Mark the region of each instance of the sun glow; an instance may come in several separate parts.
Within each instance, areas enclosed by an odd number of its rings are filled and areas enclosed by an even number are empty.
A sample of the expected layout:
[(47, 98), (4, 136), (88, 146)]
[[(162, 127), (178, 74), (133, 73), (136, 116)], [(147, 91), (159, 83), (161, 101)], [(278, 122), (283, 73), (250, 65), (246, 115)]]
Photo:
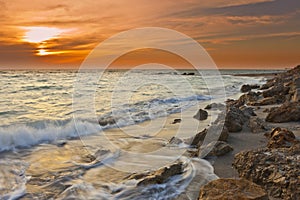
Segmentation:
[(24, 41), (32, 43), (40, 43), (47, 40), (52, 39), (58, 36), (65, 31), (57, 28), (43, 27), (26, 27), (25, 30), (27, 30), (23, 38)]

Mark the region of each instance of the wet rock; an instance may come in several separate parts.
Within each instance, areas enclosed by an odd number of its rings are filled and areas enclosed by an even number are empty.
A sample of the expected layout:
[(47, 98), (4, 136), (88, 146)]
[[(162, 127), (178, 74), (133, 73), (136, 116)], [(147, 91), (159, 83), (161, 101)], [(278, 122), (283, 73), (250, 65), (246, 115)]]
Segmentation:
[(299, 180), (300, 172), (300, 143), (296, 143), (289, 148), (263, 148), (255, 150), (241, 152), (235, 155), (233, 166), (238, 170), (239, 176), (245, 178), (258, 184), (264, 187), (271, 197), (275, 198), (295, 200), (299, 199), (300, 195), (300, 178)]
[(170, 165), (171, 166), (166, 166), (161, 168), (156, 171), (152, 172), (147, 172), (139, 174), (133, 174), (126, 178), (129, 179), (133, 179), (140, 180), (137, 185), (140, 186), (142, 185), (143, 186), (155, 184), (162, 184), (166, 182), (167, 182), (167, 180), (173, 176), (180, 174), (182, 174), (184, 169), (184, 164), (181, 162), (177, 162)]
[(100, 126), (103, 126), (112, 125), (116, 123), (116, 120), (114, 118), (110, 117), (106, 118), (100, 119), (99, 120), (98, 122)]
[(172, 124), (176, 124), (181, 122), (181, 119), (174, 119), (174, 122), (173, 120)]
[(266, 121), (269, 122), (281, 123), (282, 122), (300, 121), (300, 102), (288, 102), (275, 109), (271, 109), (269, 113), (266, 118)]
[(208, 117), (208, 112), (202, 109), (199, 109), (197, 113), (192, 117), (194, 118), (201, 121), (206, 120)]
[(251, 86), (247, 84), (246, 85), (242, 85), (241, 89), (239, 90), (243, 93), (245, 93), (250, 91), (251, 90)]
[(253, 89), (257, 89), (261, 87), (258, 85), (254, 85), (244, 84), (246, 85), (242, 85), (241, 90), (242, 93), (245, 93), (251, 91)]
[(184, 143), (182, 142), (184, 141), (177, 137), (172, 137), (169, 141), (168, 143), (170, 144), (177, 145)]
[(260, 186), (256, 184), (245, 179), (219, 179), (212, 181), (205, 185), (200, 189), (199, 200), (213, 200), (222, 199), (239, 200), (243, 199), (244, 200), (268, 200), (268, 197), (266, 191)]
[(268, 135), (267, 135), (269, 139), (268, 144), (268, 148), (285, 148), (290, 147), (297, 142), (296, 138), (293, 132), (283, 128), (277, 127)]
[(212, 103), (208, 105), (203, 109), (211, 110), (210, 109), (216, 110), (220, 110), (225, 109), (225, 105), (221, 103)]
[(194, 74), (196, 73), (192, 72), (187, 73), (185, 72), (181, 75), (196, 75)]
[(232, 151), (233, 151), (233, 147), (228, 144), (228, 143), (222, 141), (218, 141), (216, 142), (212, 142), (207, 145), (201, 146), (199, 149), (197, 157), (203, 158), (213, 156), (222, 156)]

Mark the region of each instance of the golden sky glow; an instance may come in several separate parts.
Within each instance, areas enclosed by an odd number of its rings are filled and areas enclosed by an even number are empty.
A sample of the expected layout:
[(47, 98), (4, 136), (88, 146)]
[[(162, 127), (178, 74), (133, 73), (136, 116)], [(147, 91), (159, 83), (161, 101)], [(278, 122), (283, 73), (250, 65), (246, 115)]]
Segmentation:
[[(117, 1), (101, 0), (97, 1), (91, 0), (67, 0), (63, 1), (57, 0), (47, 1), (33, 0), (26, 4), (23, 0), (14, 0), (10, 1), (0, 0), (0, 68), (6, 68), (11, 69), (28, 67), (37, 68), (77, 68), (93, 48), (102, 41), (119, 32), (135, 28), (148, 27), (158, 27), (169, 28), (184, 33), (199, 42), (208, 52), (220, 68), (279, 68), (292, 67), (300, 63), (300, 0), (215, 0), (209, 1), (187, 0), (178, 1), (170, 0), (159, 1), (137, 0), (127, 0)], [(177, 64), (179, 66), (184, 67), (184, 63), (165, 52), (147, 50), (129, 54), (119, 59), (115, 63), (118, 67), (133, 66), (138, 63), (150, 62), (152, 58), (158, 62)]]

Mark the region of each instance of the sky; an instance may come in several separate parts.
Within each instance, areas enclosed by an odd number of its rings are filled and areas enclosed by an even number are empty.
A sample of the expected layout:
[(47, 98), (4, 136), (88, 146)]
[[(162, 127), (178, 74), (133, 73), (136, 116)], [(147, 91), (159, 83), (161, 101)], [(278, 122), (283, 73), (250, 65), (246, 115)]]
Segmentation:
[[(160, 27), (175, 30), (192, 38), (204, 47), (219, 68), (265, 69), (290, 68), (300, 64), (300, 0), (213, 0), (209, 1), (193, 0), (183, 0), (179, 1), (169, 0), (96, 0), (53, 0), (49, 1), (35, 0), (28, 1), (22, 0), (0, 0), (0, 69), (53, 68), (79, 68), (81, 64), (93, 49), (103, 41), (120, 32), (136, 28), (151, 27)], [(120, 56), (113, 64), (116, 68), (131, 67), (140, 64), (151, 62), (163, 63), (183, 68), (189, 65), (185, 60), (171, 53), (153, 49), (143, 49)], [(181, 41), (171, 41), (176, 43)]]

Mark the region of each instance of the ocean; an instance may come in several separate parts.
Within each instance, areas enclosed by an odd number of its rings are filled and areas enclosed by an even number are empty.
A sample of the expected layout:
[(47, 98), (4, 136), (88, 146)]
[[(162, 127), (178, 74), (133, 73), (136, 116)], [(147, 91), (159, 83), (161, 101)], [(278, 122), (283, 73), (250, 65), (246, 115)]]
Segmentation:
[[(205, 77), (196, 71), (172, 70), (108, 70), (104, 72), (86, 71), (79, 76), (76, 70), (21, 70), (9, 71), (0, 71), (0, 159), (0, 199), (169, 199), (173, 199), (185, 190), (197, 171), (206, 169), (209, 176), (213, 176), (209, 163), (201, 159), (191, 160), (185, 157), (180, 157), (186, 168), (184, 174), (175, 176), (166, 183), (152, 185), (141, 188), (136, 181), (123, 179), (130, 173), (135, 173), (139, 166), (133, 166), (125, 164), (133, 161), (125, 153), (107, 145), (102, 132), (112, 130), (118, 127), (131, 127), (185, 111), (201, 102), (213, 102), (221, 96), (212, 95), (218, 91), (224, 91), (222, 98), (228, 98), (237, 94), (242, 84), (257, 84), (266, 81), (261, 77), (232, 76), (241, 73), (262, 73), (258, 71), (221, 70), (218, 77), (206, 73)], [(164, 139), (145, 132), (137, 135), (131, 135), (136, 143), (147, 145), (167, 143)], [(116, 135), (113, 139), (128, 145), (127, 137)], [(170, 155), (179, 150), (173, 147), (168, 149)], [(140, 165), (145, 165), (152, 160), (145, 155), (145, 161)], [(162, 160), (169, 160), (166, 152)], [(157, 164), (154, 158), (152, 168)], [(122, 170), (113, 166), (123, 166)], [(181, 75), (185, 73), (195, 73), (190, 75)], [(110, 167), (106, 166), (109, 162)]]

